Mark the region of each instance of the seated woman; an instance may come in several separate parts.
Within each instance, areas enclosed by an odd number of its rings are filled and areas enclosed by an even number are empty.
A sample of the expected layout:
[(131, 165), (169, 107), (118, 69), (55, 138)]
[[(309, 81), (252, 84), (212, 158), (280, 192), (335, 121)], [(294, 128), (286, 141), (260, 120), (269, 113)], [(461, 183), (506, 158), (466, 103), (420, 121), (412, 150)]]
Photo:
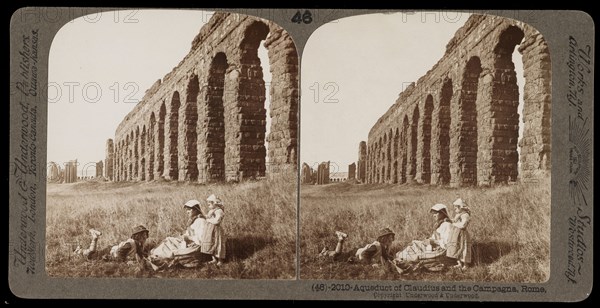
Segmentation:
[(457, 260), (446, 257), (446, 250), (451, 243), (449, 243), (451, 231), (453, 227), (449, 217), (447, 207), (443, 204), (436, 204), (429, 210), (435, 221), (433, 234), (428, 239), (422, 240), (413, 240), (411, 244), (403, 250), (396, 253), (394, 263), (398, 272), (403, 273), (410, 271), (415, 271), (422, 268), (432, 271), (440, 271), (450, 264), (455, 265)]
[(189, 217), (187, 230), (181, 236), (175, 237), (168, 237), (164, 240), (156, 247), (150, 251), (149, 258), (151, 262), (153, 269), (157, 270), (173, 266), (179, 264), (185, 267), (195, 267), (199, 265), (202, 257), (200, 250), (201, 240), (204, 235), (206, 224), (206, 219), (200, 208), (200, 203), (196, 200), (189, 200), (183, 205)]

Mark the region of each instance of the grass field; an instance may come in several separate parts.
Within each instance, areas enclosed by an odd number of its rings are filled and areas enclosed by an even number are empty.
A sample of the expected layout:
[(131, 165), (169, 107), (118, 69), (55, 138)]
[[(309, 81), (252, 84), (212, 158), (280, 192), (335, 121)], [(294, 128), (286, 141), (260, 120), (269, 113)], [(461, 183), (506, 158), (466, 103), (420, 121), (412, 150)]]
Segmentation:
[[(539, 183), (502, 186), (491, 188), (443, 188), (428, 186), (384, 185), (358, 185), (350, 183), (338, 183), (319, 186), (301, 185), (300, 227), (301, 253), (300, 276), (304, 279), (364, 279), (375, 280), (396, 279), (442, 281), (545, 282), (550, 276), (550, 178)], [(474, 265), (463, 272), (453, 270), (445, 273), (421, 273), (411, 276), (400, 275), (380, 268), (323, 260), (317, 256), (324, 246), (334, 249), (337, 240), (333, 231), (341, 230), (349, 234), (345, 248), (360, 247), (373, 241), (378, 230), (389, 226), (397, 235), (392, 247), (393, 252), (399, 251), (415, 239), (425, 239), (431, 235), (433, 223), (429, 210), (434, 203), (444, 203), (449, 207), (451, 218), (453, 214), (451, 203), (458, 197), (463, 198), (471, 208), (472, 220), (468, 228), (474, 243), (473, 251)]]
[[(148, 277), (242, 279), (295, 279), (295, 269), (297, 182), (294, 174), (275, 180), (265, 180), (232, 184), (207, 185), (165, 182), (134, 183), (86, 182), (70, 184), (48, 184), (47, 192), (46, 269), (49, 276), (62, 277)], [(220, 267), (205, 265), (198, 268), (179, 268), (156, 273), (151, 271), (140, 272), (137, 267), (121, 263), (98, 261), (87, 261), (71, 253), (77, 244), (88, 247), (90, 239), (88, 229), (95, 228), (103, 232), (98, 243), (99, 248), (114, 244), (127, 238), (133, 226), (143, 223), (150, 231), (149, 241), (157, 243), (167, 236), (177, 236), (186, 228), (187, 217), (182, 204), (189, 199), (199, 199), (205, 208), (205, 200), (212, 192), (223, 199), (225, 206), (225, 217), (222, 224), (227, 238), (227, 262)]]

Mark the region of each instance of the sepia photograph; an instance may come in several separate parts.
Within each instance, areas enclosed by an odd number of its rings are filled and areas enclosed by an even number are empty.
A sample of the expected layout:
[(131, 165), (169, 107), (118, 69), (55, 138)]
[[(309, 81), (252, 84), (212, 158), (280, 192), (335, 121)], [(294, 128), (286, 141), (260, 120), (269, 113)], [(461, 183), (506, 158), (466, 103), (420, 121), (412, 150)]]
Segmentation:
[(530, 25), (510, 18), (460, 12), (393, 12), (352, 16), (332, 21), (316, 29), (308, 40), (302, 54), (300, 178), (300, 278), (324, 280), (390, 280), (503, 282), (542, 283), (550, 279), (552, 74), (549, 46), (540, 32)]
[(243, 14), (192, 10), (120, 10), (98, 12), (71, 20), (62, 27), (53, 39), (49, 55), (48, 84), (45, 270), (49, 277), (100, 277), (212, 279), (292, 279), (296, 278), (297, 176), (299, 74), (297, 49), (288, 32), (271, 21)]

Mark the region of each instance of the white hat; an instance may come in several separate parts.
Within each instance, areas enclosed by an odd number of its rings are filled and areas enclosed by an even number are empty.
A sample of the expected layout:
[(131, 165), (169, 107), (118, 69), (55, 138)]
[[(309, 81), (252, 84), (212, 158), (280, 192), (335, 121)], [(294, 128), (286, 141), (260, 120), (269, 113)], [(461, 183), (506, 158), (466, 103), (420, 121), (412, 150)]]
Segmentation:
[(184, 207), (194, 208), (195, 207), (199, 207), (200, 203), (198, 200), (193, 199), (188, 201), (184, 204)]
[(215, 196), (217, 195), (212, 194), (206, 199), (208, 202), (212, 202), (216, 204), (222, 204), (222, 201), (217, 197)]
[(432, 206), (431, 210), (438, 212), (443, 210), (447, 210), (447, 209), (446, 205), (442, 204), (434, 204), (436, 205)]
[(459, 207), (459, 208), (463, 208), (468, 207), (466, 203), (460, 198), (459, 198), (453, 202), (453, 205)]

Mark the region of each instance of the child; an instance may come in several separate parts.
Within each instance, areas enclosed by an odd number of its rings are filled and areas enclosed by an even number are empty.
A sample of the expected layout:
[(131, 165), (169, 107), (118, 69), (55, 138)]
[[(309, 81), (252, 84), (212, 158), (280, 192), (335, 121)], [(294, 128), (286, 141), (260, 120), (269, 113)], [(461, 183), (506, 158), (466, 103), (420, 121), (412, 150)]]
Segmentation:
[(466, 203), (459, 197), (453, 204), (455, 208), (455, 216), (452, 223), (453, 229), (451, 233), (449, 242), (453, 244), (448, 246), (447, 256), (452, 257), (457, 259), (457, 263), (456, 268), (465, 269), (471, 261), (471, 243), (470, 236), (467, 230), (467, 227), (471, 219), (470, 210)]
[(217, 266), (221, 266), (226, 256), (226, 245), (225, 247), (226, 240), (221, 225), (224, 215), (224, 207), (221, 200), (212, 193), (207, 199), (209, 211), (206, 215), (206, 225), (201, 247), (201, 252), (212, 255), (212, 260), (209, 264), (216, 264)]
[(141, 269), (145, 269), (146, 265), (145, 258), (144, 245), (149, 234), (149, 232), (143, 225), (134, 227), (130, 238), (116, 245), (106, 247), (100, 250), (97, 250), (97, 244), (98, 238), (102, 233), (94, 229), (89, 229), (92, 239), (89, 248), (83, 250), (79, 245), (74, 253), (84, 256), (88, 260), (98, 260), (124, 262), (130, 255), (134, 255)]
[(370, 263), (374, 266), (378, 266), (376, 262), (380, 261), (382, 265), (386, 266), (391, 260), (389, 253), (390, 246), (395, 237), (395, 233), (387, 227), (379, 231), (375, 241), (360, 248), (355, 248), (347, 252), (342, 252), (344, 242), (348, 235), (344, 233), (336, 230), (336, 236), (339, 238), (335, 250), (331, 251), (326, 247), (321, 251), (320, 256), (330, 257), (337, 261)]

